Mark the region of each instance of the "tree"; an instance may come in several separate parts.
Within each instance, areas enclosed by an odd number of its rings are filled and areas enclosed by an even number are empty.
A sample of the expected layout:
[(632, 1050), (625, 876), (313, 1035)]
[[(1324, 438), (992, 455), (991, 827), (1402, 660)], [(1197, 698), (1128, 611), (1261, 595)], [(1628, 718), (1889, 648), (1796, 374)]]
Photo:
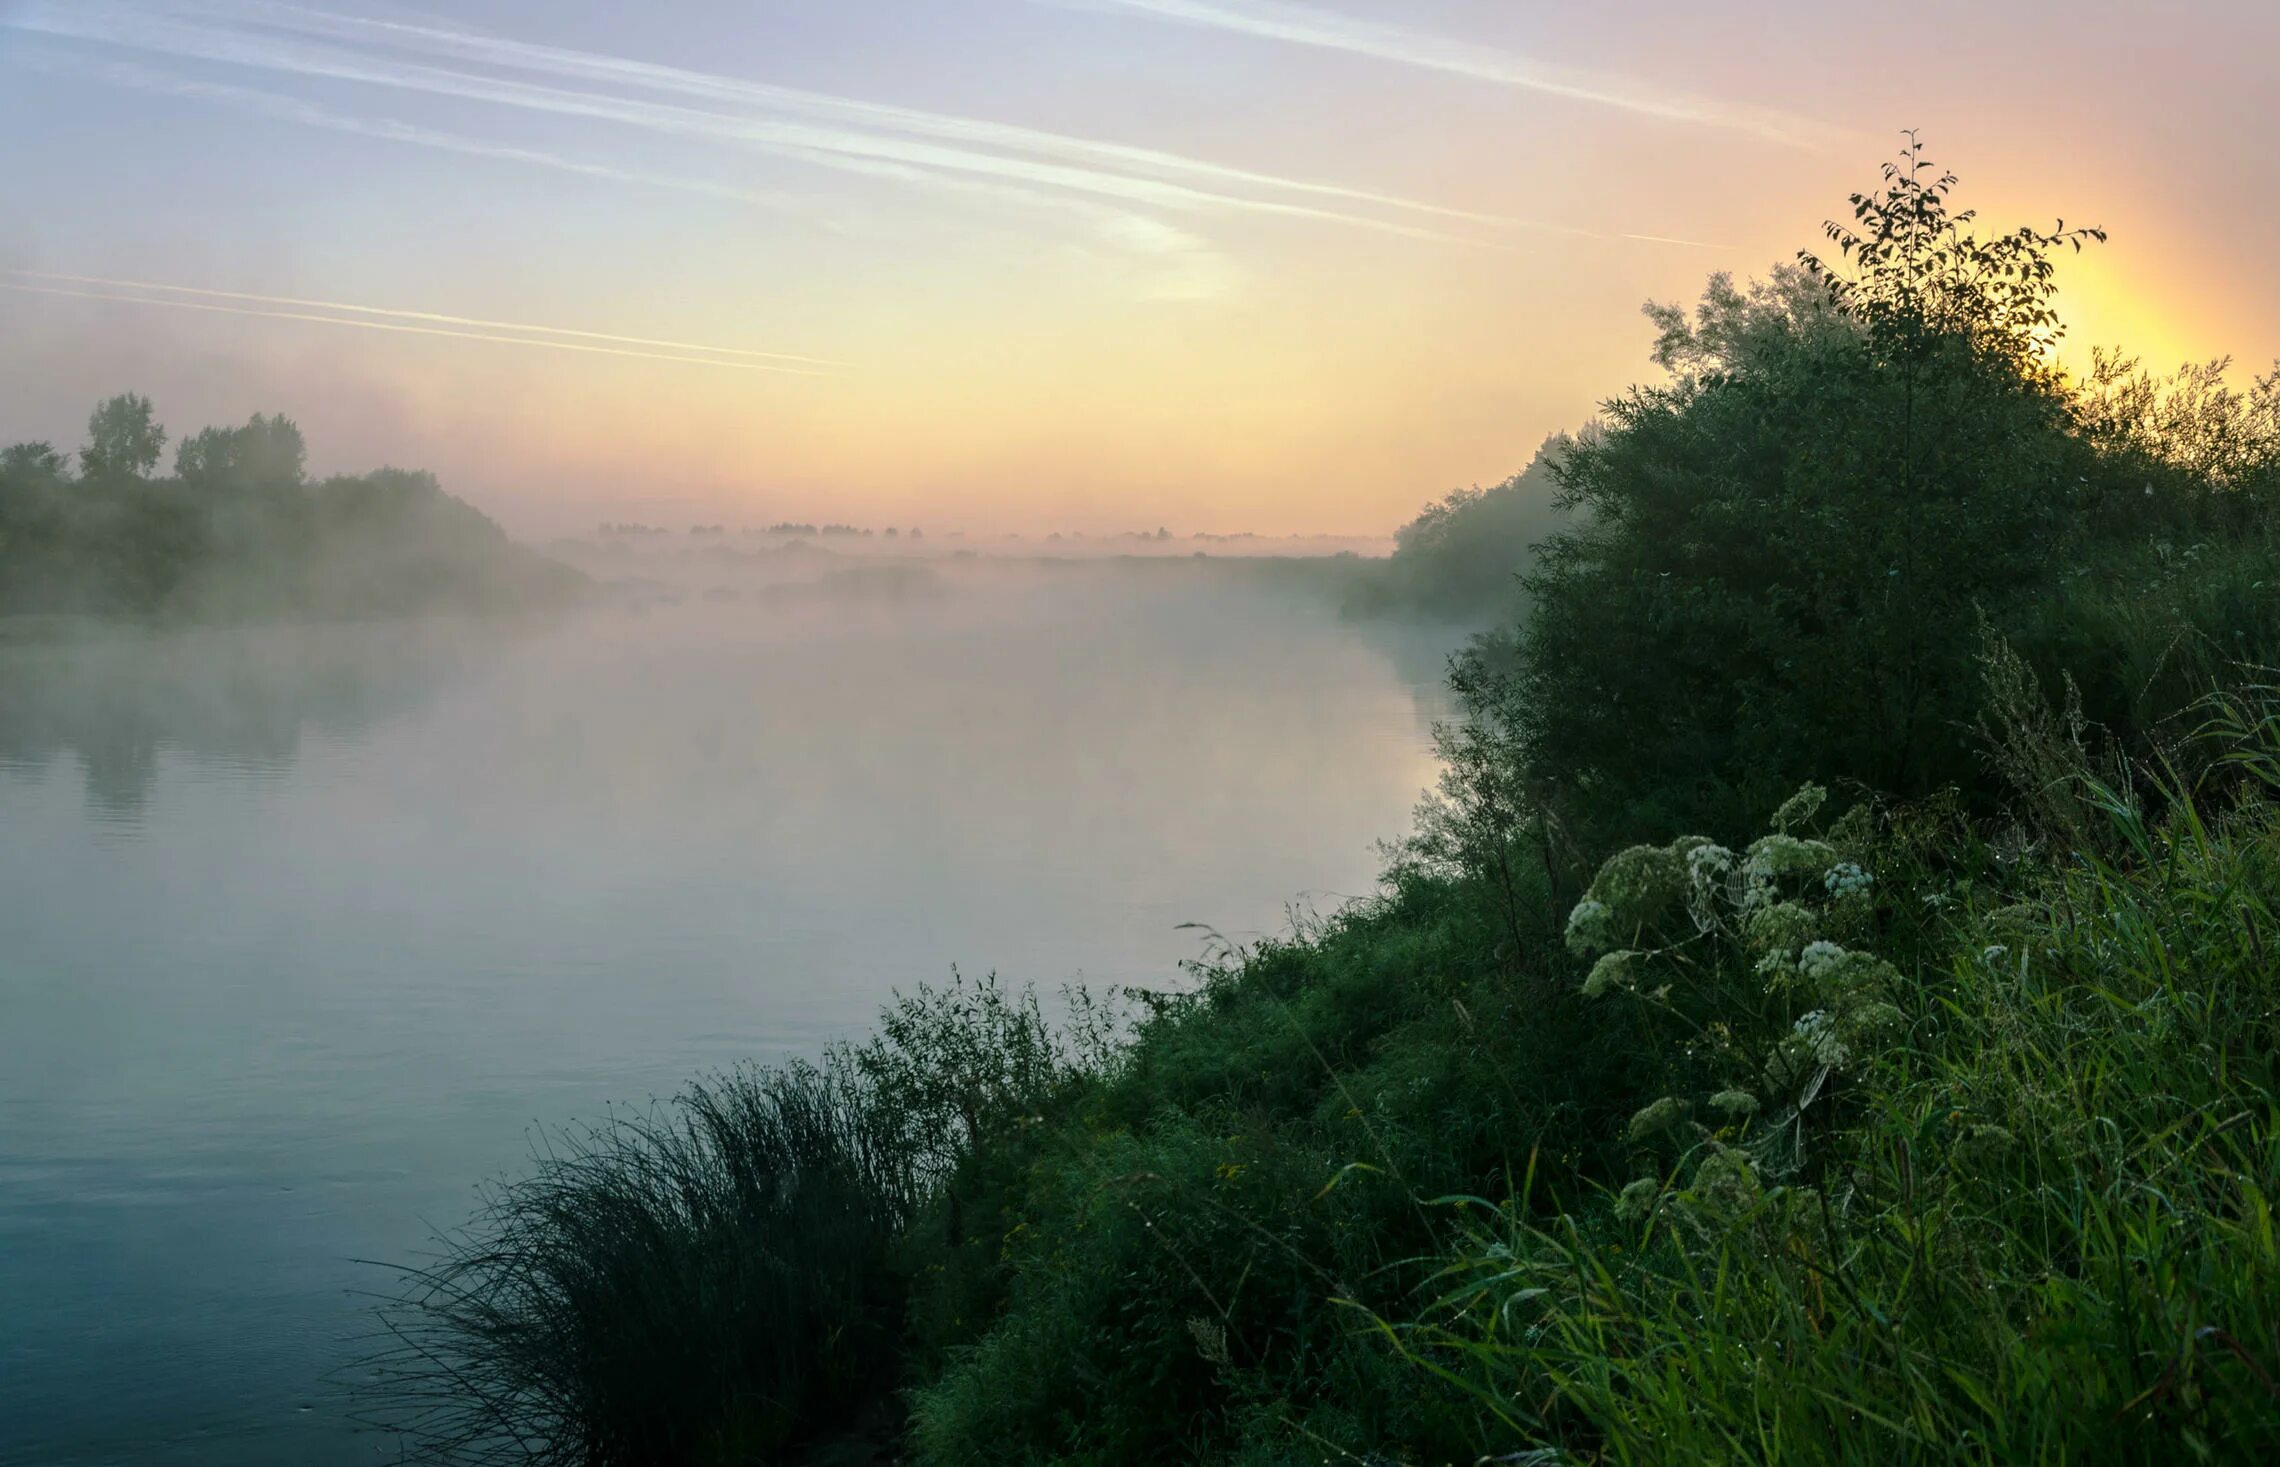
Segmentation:
[(305, 476), (306, 445), (297, 425), (282, 415), (266, 417), (257, 413), (241, 428), (207, 428), (182, 440), (177, 451), (175, 473), (186, 483), (205, 488), (230, 487), (276, 488), (301, 485)]
[(65, 456), (46, 441), (31, 441), (12, 445), (0, 450), (0, 483), (57, 482), (68, 476), (69, 466)]
[(1561, 527), (1553, 465), (1570, 444), (1567, 434), (1547, 437), (1525, 470), (1495, 487), (1459, 489), (1430, 504), (1396, 532), (1396, 549), (1373, 576), (1356, 587), (1345, 608), (1355, 614), (1411, 614), (1485, 622), (1506, 617), (1520, 602), (1520, 579), (1529, 566), (1537, 546)]
[(55, 506), (52, 490), (69, 477), (66, 457), (45, 441), (17, 443), (0, 450), (0, 609), (5, 609), (21, 595), (28, 576), (29, 543), (38, 539)]
[(82, 474), (91, 479), (147, 476), (159, 461), (168, 434), (155, 420), (150, 399), (130, 392), (110, 398), (95, 409), (89, 420), (89, 442), (81, 451)]
[(1505, 730), (1543, 783), (1558, 778), (1600, 821), (1589, 840), (1627, 839), (1653, 828), (1742, 830), (1808, 775), (1906, 795), (1971, 780), (1977, 765), (1967, 737), (1977, 619), (2028, 594), (2078, 535), (2077, 490), (2099, 471), (2047, 353), (2059, 329), (2050, 305), (2053, 254), (2097, 232), (2022, 229), (1982, 243), (1945, 207), (1952, 176), (1931, 174), (1913, 137), (1877, 196), (1854, 195), (1854, 226), (1830, 225), (1847, 263), (1842, 273), (1814, 258), (1744, 292), (1714, 276), (1692, 323), (1675, 307), (1648, 308), (1660, 332), (1654, 356), (1678, 376), (1616, 397), (1554, 466), (1561, 502), (1578, 523), (1547, 543), (1527, 584), (1532, 603), (1512, 678), (1479, 677), (1474, 719)]
[(1810, 251), (1799, 251), (1798, 261), (1826, 287), (1835, 308), (1868, 331), (1884, 356), (1903, 364), (1942, 350), (1963, 349), (1995, 357), (2024, 377), (2049, 377), (2056, 372), (2049, 359), (2065, 331), (2053, 304), (2056, 289), (2054, 253), (2066, 246), (2078, 254), (2086, 241), (2105, 242), (2106, 232), (2094, 227), (2067, 229), (2062, 219), (2048, 232), (2027, 225), (1983, 241), (1969, 232), (1976, 211), (1950, 214), (1947, 202), (1958, 179), (1926, 161), (1920, 139), (1912, 130), (1897, 162), (1883, 164), (1884, 192), (1851, 195), (1854, 225), (1829, 220), (1823, 230), (1852, 268), (1835, 267)]

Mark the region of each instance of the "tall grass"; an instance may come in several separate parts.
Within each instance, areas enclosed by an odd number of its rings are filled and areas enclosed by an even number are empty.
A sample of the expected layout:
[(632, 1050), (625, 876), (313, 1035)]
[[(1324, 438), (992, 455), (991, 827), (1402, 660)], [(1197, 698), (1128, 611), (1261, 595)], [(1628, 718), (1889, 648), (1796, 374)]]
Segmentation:
[(886, 1142), (845, 1065), (732, 1072), (692, 1086), (669, 1105), (555, 1139), (525, 1177), (494, 1186), (480, 1215), (424, 1267), (410, 1269), (381, 1314), (394, 1343), (377, 1361), (372, 1414), (423, 1461), (615, 1465), (724, 1464), (765, 1460), (850, 1421), (891, 1383), (904, 1291), (888, 1252), (916, 1205), (899, 1153)]
[[(1459, 1382), (1500, 1421), (1506, 1444), (1605, 1462), (2252, 1462), (2280, 1457), (2280, 1042), (2280, 811), (2260, 792), (2219, 804), (2173, 787), (2157, 823), (2111, 787), (2083, 781), (2076, 793), (2106, 820), (2102, 839), (1988, 886), (1896, 869), (1887, 901), (1952, 905), (1946, 956), (1920, 970), (1902, 1032), (1819, 1082), (1823, 1114), (1804, 1165), (1764, 1166), (1769, 1115), (1699, 1123), (1662, 1151), (1641, 1150), (1642, 1178), (1615, 1197), (1453, 1204), (1461, 1239), (1412, 1315), (1377, 1322), (1399, 1353), (1433, 1380)], [(2226, 700), (2211, 726), (2267, 739), (2242, 757), (2269, 769), (2271, 722)], [(1761, 1053), (1778, 1038), (1738, 1035)]]

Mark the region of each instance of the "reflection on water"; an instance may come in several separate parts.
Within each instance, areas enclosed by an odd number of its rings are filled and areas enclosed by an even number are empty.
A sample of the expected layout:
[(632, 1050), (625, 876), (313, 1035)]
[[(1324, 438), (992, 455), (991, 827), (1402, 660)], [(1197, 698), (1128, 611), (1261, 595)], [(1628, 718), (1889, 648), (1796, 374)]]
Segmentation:
[(75, 636), (61, 641), (0, 649), (0, 773), (35, 774), (59, 756), (78, 758), (91, 813), (132, 824), (147, 803), (162, 753), (255, 776), (289, 768), (307, 732), (349, 735), (395, 712), (413, 709), (469, 660), (472, 630), (462, 624), (404, 623), (395, 625), (344, 625), (313, 630), (269, 628)]
[(1020, 572), (955, 569), (927, 595), (767, 594), (598, 611), (553, 626), (498, 632), (457, 625), (218, 631), (0, 650), (0, 1463), (391, 1461), (387, 1442), (349, 1434), (332, 1375), (354, 1360), (375, 1273), (352, 1259), (402, 1259), (468, 1210), (471, 1184), (524, 1156), (530, 1130), (671, 1090), (693, 1071), (743, 1058), (781, 1059), (861, 1029), (893, 987), (961, 965), (1023, 980), (1166, 984), (1195, 949), (1187, 920), (1239, 935), (1277, 930), (1294, 895), (1328, 905), (1373, 883), (1373, 840), (1398, 832), (1431, 773), (1428, 734), (1445, 634), (1358, 635), (1313, 603), (1208, 566)]

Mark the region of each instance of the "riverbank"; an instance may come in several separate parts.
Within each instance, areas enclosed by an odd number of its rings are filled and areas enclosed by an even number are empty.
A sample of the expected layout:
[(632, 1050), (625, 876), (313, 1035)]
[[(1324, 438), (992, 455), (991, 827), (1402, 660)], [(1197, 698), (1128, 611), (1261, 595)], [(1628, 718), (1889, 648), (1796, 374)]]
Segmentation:
[[(714, 1075), (664, 1109), (554, 1142), (383, 1310), (400, 1348), (375, 1361), (377, 1408), (437, 1460), (486, 1460), (503, 1431), (559, 1463), (799, 1461), (892, 1410), (908, 1460), (939, 1467), (1178, 1461), (1381, 1463), (2259, 1461), (2280, 1450), (2280, 990), (2266, 945), (2280, 934), (2280, 534), (2280, 373), (2234, 392), (2217, 375), (2064, 377), (2052, 363), (2054, 261), (2104, 236), (2091, 229), (1971, 238), (1915, 144), (1850, 216), (1881, 235), (1742, 290), (1714, 276), (1697, 312), (1652, 307), (1667, 383), (1625, 392), (1542, 462), (1564, 520), (1522, 569), (1525, 616), (1453, 659), (1438, 792), (1385, 854), (1377, 893), (1263, 939), (1214, 939), (1178, 983), (1040, 997), (990, 979), (901, 988), (872, 1035), (805, 1066)], [(1527, 477), (1428, 512), (1404, 584), (1477, 562), (1454, 526), (1540, 526)]]

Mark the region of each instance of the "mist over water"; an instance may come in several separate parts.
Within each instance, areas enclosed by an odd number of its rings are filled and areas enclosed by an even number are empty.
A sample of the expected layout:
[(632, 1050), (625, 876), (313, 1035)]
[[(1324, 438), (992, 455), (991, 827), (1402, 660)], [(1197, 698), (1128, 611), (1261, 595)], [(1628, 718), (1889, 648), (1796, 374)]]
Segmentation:
[(863, 1029), (894, 986), (994, 968), (1015, 982), (1174, 985), (1204, 922), (1237, 939), (1283, 930), (1289, 903), (1326, 910), (1373, 887), (1376, 839), (1399, 834), (1433, 770), (1429, 734), (1450, 634), (1344, 627), (1316, 600), (1211, 562), (1011, 567), (941, 562), (901, 574), (734, 587), (670, 586), (544, 624), (411, 623), (105, 634), (0, 649), (0, 1413), (0, 1461), (281, 1463), (391, 1458), (385, 1439), (350, 1435), (336, 1383), (371, 1326), (358, 1293), (388, 1279), (355, 1259), (405, 1259), (471, 1209), (473, 1180), (519, 1166), (532, 1132), (668, 1093), (706, 1067), (803, 1055)]

